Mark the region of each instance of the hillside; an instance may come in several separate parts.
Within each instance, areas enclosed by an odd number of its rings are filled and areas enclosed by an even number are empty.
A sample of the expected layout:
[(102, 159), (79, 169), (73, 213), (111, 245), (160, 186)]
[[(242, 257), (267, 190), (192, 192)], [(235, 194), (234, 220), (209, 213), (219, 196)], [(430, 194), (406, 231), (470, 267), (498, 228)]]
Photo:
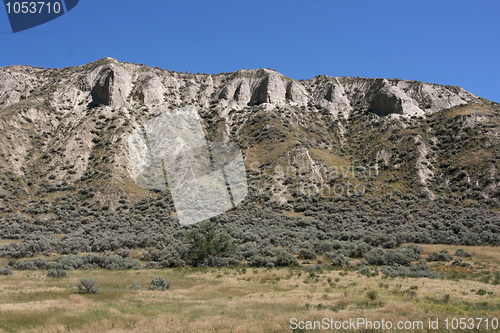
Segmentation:
[(128, 205), (147, 195), (132, 181), (126, 137), (142, 123), (169, 109), (190, 105), (197, 107), (209, 140), (237, 142), (243, 150), (246, 168), (259, 194), (284, 204), (295, 194), (317, 194), (328, 197), (349, 196), (346, 179), (360, 193), (369, 197), (392, 196), (395, 190), (433, 200), (439, 197), (454, 199), (465, 205), (485, 204), (494, 207), (499, 205), (499, 144), (500, 106), (456, 87), (393, 79), (374, 79), (320, 76), (304, 81), (296, 81), (270, 69), (248, 70), (213, 75), (181, 73), (105, 59), (75, 68), (48, 69), (25, 66), (12, 66), (0, 69), (0, 173), (3, 212), (15, 211), (29, 200), (54, 197), (83, 190), (92, 192), (91, 201), (115, 210), (124, 199)]
[[(57, 69), (12, 66), (0, 69), (0, 240), (0, 257), (22, 258), (39, 255), (76, 254), (70, 267), (130, 268), (139, 265), (130, 261), (116, 262), (108, 258), (112, 253), (135, 257), (153, 266), (206, 265), (232, 265), (245, 261), (259, 266), (293, 264), (286, 252), (336, 253), (347, 258), (360, 258), (377, 247), (394, 248), (405, 242), (474, 245), (500, 245), (500, 239), (500, 145), (500, 105), (476, 96), (458, 87), (401, 80), (319, 76), (309, 80), (296, 81), (270, 69), (246, 70), (212, 75), (180, 73), (105, 58), (80, 67)], [(134, 183), (127, 139), (132, 132), (160, 114), (189, 105), (196, 106), (208, 141), (234, 142), (241, 147), (249, 186), (248, 197), (237, 207), (205, 224), (181, 228), (169, 190), (147, 190)], [(201, 239), (223, 246), (202, 255), (193, 247)], [(87, 264), (78, 255), (83, 252), (104, 253)]]

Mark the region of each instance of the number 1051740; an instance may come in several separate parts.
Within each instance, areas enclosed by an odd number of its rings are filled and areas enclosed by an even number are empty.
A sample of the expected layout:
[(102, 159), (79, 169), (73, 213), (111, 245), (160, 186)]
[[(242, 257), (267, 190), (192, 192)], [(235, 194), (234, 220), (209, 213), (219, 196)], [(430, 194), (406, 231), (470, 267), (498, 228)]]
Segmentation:
[(61, 12), (62, 8), (60, 2), (46, 2), (40, 1), (42, 2), (9, 2), (5, 3), (6, 8), (8, 14), (14, 13), (15, 14), (39, 14), (46, 13), (50, 14), (53, 13), (57, 14)]

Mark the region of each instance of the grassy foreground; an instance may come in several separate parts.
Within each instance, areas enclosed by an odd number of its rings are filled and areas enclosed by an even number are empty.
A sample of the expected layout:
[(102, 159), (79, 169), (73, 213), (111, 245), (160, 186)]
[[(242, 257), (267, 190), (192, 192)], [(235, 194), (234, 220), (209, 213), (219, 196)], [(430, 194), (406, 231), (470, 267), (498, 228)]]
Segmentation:
[[(500, 247), (462, 247), (477, 254), (466, 260), (472, 267), (457, 267), (450, 264), (429, 264), (443, 275), (442, 279), (388, 278), (381, 274), (369, 277), (352, 270), (336, 270), (325, 265), (321, 272), (308, 272), (303, 267), (266, 269), (262, 268), (192, 268), (118, 271), (98, 270), (70, 271), (68, 278), (49, 278), (46, 271), (15, 271), (13, 276), (0, 276), (0, 332), (292, 332), (316, 332), (321, 330), (291, 330), (290, 325), (291, 317), (301, 321), (311, 321), (329, 318), (344, 320), (363, 318), (373, 321), (423, 321), (424, 329), (391, 330), (395, 332), (447, 332), (443, 320), (455, 318), (500, 318)], [(100, 283), (101, 294), (81, 294), (75, 285), (84, 277), (92, 277)], [(156, 275), (172, 281), (172, 287), (165, 291), (148, 291), (149, 284)], [(424, 246), (426, 253), (447, 249), (454, 252), (457, 246)], [(439, 319), (440, 329), (428, 330), (429, 319)], [(485, 330), (484, 325), (478, 330), (467, 329), (462, 332), (498, 332), (498, 328)], [(125, 287), (136, 282), (143, 287), (139, 290), (129, 290)], [(358, 332), (377, 332), (378, 330), (359, 330)], [(0, 266), (5, 265), (6, 259), (0, 259)]]

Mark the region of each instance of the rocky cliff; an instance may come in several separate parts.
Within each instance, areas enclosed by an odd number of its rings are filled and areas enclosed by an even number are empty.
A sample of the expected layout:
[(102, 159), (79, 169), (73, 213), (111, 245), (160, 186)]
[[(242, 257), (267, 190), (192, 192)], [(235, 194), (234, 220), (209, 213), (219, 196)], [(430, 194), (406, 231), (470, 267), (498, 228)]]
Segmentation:
[(60, 195), (77, 192), (83, 199), (113, 209), (122, 208), (148, 194), (133, 182), (127, 144), (128, 135), (141, 124), (165, 111), (191, 105), (197, 106), (208, 140), (237, 142), (242, 148), (248, 175), (255, 192), (265, 198), (287, 205), (302, 195), (380, 197), (401, 193), (432, 201), (438, 197), (452, 198), (468, 205), (498, 206), (500, 195), (499, 104), (480, 98), (459, 87), (393, 79), (318, 76), (309, 80), (293, 80), (271, 69), (241, 70), (232, 73), (208, 74), (179, 73), (105, 58), (83, 66), (59, 69), (49, 69), (26, 66), (8, 66), (0, 69), (0, 210), (11, 213), (31, 200), (51, 200)]

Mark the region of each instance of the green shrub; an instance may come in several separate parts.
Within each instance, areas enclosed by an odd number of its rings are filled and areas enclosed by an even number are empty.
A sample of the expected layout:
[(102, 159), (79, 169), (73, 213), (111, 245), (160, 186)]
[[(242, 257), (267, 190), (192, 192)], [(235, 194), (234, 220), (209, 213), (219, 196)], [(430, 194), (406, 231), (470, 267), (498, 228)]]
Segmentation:
[(370, 268), (366, 266), (363, 265), (358, 271), (360, 274), (366, 275), (370, 275), (371, 271), (370, 273)]
[(480, 289), (475, 293), (481, 296), (484, 296), (487, 292), (487, 291), (483, 289)]
[(139, 285), (137, 282), (135, 282), (131, 285), (128, 285), (126, 288), (129, 290), (137, 290), (141, 289), (140, 283)]
[(121, 257), (125, 258), (130, 257), (130, 251), (129, 249), (125, 249), (121, 248), (121, 249), (116, 250), (115, 254)]
[(378, 292), (376, 291), (370, 291), (365, 295), (372, 301), (376, 300), (378, 296)]
[(457, 259), (456, 257), (452, 263), (452, 265), (462, 267), (470, 267), (470, 264), (465, 262), (463, 262), (463, 259), (459, 257)]
[(321, 271), (322, 269), (322, 265), (318, 264), (314, 265), (310, 265), (305, 267), (305, 270), (308, 272), (312, 272)]
[(215, 257), (233, 252), (234, 252), (234, 246), (229, 235), (216, 231), (214, 223), (207, 223), (202, 225), (197, 229), (189, 231), (185, 235), (191, 246), (188, 256), (194, 266), (207, 265), (209, 260)]
[(268, 264), (273, 264), (273, 268), (274, 266), (274, 264), (270, 258), (266, 257), (259, 256), (255, 256), (250, 259), (250, 263), (252, 266), (259, 267), (267, 267), (270, 265)]
[(439, 252), (434, 252), (430, 253), (427, 259), (429, 261), (452, 261), (453, 259), (453, 255), (449, 254), (448, 251), (449, 250), (444, 249)]
[(4, 268), (0, 269), (0, 275), (6, 275), (4, 276), (10, 275), (14, 274), (13, 273), (11, 269), (9, 268)]
[(473, 253), (472, 253), (461, 248), (458, 248), (455, 253), (455, 256), (464, 257), (469, 257), (473, 256)]
[(276, 266), (295, 266), (299, 265), (299, 263), (296, 257), (291, 254), (287, 252), (283, 251), (284, 252), (281, 252), (276, 260), (275, 265)]
[(439, 273), (431, 270), (430, 267), (425, 264), (420, 263), (415, 265), (410, 265), (409, 268), (402, 266), (397, 265), (393, 266), (384, 266), (382, 269), (382, 273), (392, 277), (422, 277), (435, 278), (439, 278)]
[(20, 261), (16, 262), (14, 267), (19, 270), (38, 270), (38, 268), (35, 264), (35, 263), (29, 260), (24, 260), (26, 261)]
[(151, 290), (159, 290), (163, 291), (169, 289), (171, 285), (171, 281), (167, 280), (166, 280), (162, 277), (155, 277), (151, 282), (149, 288)]
[(312, 250), (308, 249), (301, 249), (299, 253), (300, 256), (304, 259), (309, 260), (314, 259), (316, 258), (316, 254)]
[(91, 294), (95, 294), (100, 293), (99, 283), (95, 280), (91, 278), (82, 278), (78, 284), (77, 285), (78, 289), (82, 292)]
[(346, 256), (344, 254), (338, 253), (334, 253), (331, 252), (327, 253), (327, 255), (332, 261), (332, 265), (337, 266), (344, 267), (349, 266), (350, 262), (350, 259)]
[(60, 278), (67, 277), (68, 275), (66, 270), (60, 269), (50, 269), (49, 271), (48, 269), (47, 277)]
[(392, 250), (384, 250), (380, 248), (373, 249), (373, 250), (365, 254), (364, 257), (368, 264), (373, 265), (403, 265), (407, 266), (412, 262), (417, 261), (421, 259), (422, 248), (416, 245), (410, 245), (410, 246)]

